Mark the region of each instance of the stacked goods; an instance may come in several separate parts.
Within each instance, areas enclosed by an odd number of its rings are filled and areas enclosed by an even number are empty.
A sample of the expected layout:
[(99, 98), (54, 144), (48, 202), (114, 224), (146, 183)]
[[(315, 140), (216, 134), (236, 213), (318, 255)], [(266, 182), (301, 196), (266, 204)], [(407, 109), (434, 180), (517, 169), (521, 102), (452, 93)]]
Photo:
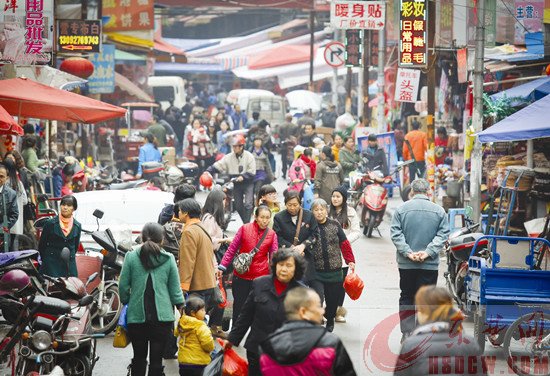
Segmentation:
[(535, 174), (534, 170), (525, 166), (507, 166), (506, 169), (508, 177), (506, 181), (506, 187), (511, 188), (515, 187), (517, 179), (520, 179), (516, 188), (520, 191), (527, 191), (531, 189), (535, 178)]
[[(496, 181), (498, 185), (502, 185), (503, 182), (506, 175), (506, 171), (507, 167), (512, 166), (520, 166), (525, 165), (521, 158), (515, 158), (515, 156), (504, 156), (499, 158), (497, 162), (495, 167), (496, 171)], [(523, 157), (523, 155), (520, 156)]]
[(550, 201), (550, 168), (535, 168), (534, 171), (535, 175), (534, 184), (531, 194), (531, 196), (539, 200), (544, 201)]

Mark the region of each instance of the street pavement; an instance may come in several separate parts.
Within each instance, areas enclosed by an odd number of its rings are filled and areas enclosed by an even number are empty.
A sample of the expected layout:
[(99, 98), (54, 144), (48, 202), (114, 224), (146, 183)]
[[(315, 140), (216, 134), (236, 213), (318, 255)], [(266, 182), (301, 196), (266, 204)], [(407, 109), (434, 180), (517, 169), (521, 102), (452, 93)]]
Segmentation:
[[(391, 212), (402, 203), (397, 193), (389, 202), (386, 218), (380, 227), (382, 238), (376, 232), (371, 240), (363, 236), (352, 245), (356, 259), (357, 272), (366, 284), (361, 298), (353, 302), (346, 296), (345, 306), (348, 310), (347, 323), (337, 323), (334, 331), (342, 340), (350, 355), (358, 375), (391, 375), (400, 347), (400, 334), (398, 321), (399, 277), (395, 257), (395, 250), (389, 237), (389, 227)], [(112, 347), (112, 334), (98, 341), (98, 351), (99, 359), (94, 370), (94, 375), (126, 375), (128, 365), (132, 357), (131, 345), (124, 349), (116, 349)], [(486, 355), (497, 357), (496, 368), (491, 374), (501, 375), (514, 373), (508, 370), (503, 359), (502, 350), (487, 344)], [(169, 376), (178, 376), (177, 360), (165, 360), (165, 373)], [(230, 224), (229, 232), (234, 233), (242, 223), (235, 213), (236, 220)], [(438, 285), (445, 286), (443, 276), (445, 261), (441, 260)], [(278, 179), (274, 184), (281, 195), (286, 186), (282, 179)], [(197, 197), (202, 204), (206, 198), (207, 192), (198, 192)], [(468, 322), (465, 326), (465, 333), (473, 335), (472, 324)], [(241, 355), (245, 355), (244, 348), (236, 348)]]

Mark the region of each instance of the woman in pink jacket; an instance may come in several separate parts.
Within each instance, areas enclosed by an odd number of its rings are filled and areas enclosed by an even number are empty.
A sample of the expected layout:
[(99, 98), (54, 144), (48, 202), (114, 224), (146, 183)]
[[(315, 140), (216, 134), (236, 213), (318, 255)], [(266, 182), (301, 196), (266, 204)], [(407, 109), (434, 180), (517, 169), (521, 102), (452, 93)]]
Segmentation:
[[(271, 219), (272, 212), (267, 206), (261, 205), (255, 209), (254, 217), (254, 221), (246, 224), (240, 227), (232, 241), (221, 262), (218, 266), (220, 273), (226, 271), (229, 266), (238, 254), (251, 252), (255, 248), (259, 248), (258, 252), (254, 255), (249, 270), (245, 273), (239, 274), (235, 269), (232, 282), (232, 289), (234, 301), (232, 318), (235, 323), (246, 300), (252, 287), (253, 279), (270, 274), (269, 264), (272, 253), (277, 251), (278, 247), (278, 241), (276, 233), (268, 227)], [(259, 247), (258, 244), (263, 237), (264, 233), (266, 233), (264, 238)]]

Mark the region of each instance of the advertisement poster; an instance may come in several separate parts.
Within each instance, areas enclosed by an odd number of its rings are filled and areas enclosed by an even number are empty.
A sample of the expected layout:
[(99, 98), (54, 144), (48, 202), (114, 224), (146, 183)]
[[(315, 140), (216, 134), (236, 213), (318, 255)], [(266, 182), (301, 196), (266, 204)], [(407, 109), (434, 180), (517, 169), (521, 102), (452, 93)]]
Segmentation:
[(533, 0), (529, 1), (515, 1), (515, 16), (517, 20), (515, 24), (515, 33), (514, 44), (525, 44), (525, 34), (530, 33), (540, 32), (544, 30), (543, 26), (544, 8), (544, 0)]
[[(387, 133), (382, 133), (377, 135), (378, 144), (379, 148), (383, 148), (387, 156), (389, 172), (391, 173), (394, 172), (397, 166), (398, 162), (397, 151), (395, 139), (394, 132), (389, 132)], [(357, 145), (359, 152), (363, 152), (368, 146), (368, 136), (358, 137)], [(399, 177), (399, 173), (393, 176), (395, 184), (400, 185)]]
[(53, 0), (6, 0), (4, 5), (0, 7), (0, 63), (12, 63), (20, 65), (43, 64), (50, 64), (52, 59), (54, 9)]
[(88, 88), (90, 93), (95, 94), (102, 94), (113, 93), (115, 88), (115, 45), (105, 44), (102, 47), (102, 52), (90, 54), (89, 60), (94, 64), (94, 73), (88, 79)]
[(102, 15), (109, 18), (104, 25), (103, 31), (108, 32), (117, 31), (150, 30), (154, 29), (154, 0), (103, 0), (102, 5)]
[(398, 68), (395, 87), (395, 101), (404, 102), (409, 102), (413, 103), (417, 102), (419, 87), (421, 70)]

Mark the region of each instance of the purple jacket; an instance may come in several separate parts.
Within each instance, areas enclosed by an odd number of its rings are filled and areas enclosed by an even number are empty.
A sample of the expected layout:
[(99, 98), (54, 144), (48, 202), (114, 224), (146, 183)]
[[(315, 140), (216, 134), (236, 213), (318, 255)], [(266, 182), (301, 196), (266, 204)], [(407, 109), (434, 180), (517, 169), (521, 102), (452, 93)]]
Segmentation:
[(355, 376), (356, 374), (350, 358), (340, 339), (335, 335), (329, 332), (323, 327), (307, 321), (291, 321), (286, 323), (267, 338), (260, 345), (260, 365), (263, 376), (287, 376), (320, 375)]

